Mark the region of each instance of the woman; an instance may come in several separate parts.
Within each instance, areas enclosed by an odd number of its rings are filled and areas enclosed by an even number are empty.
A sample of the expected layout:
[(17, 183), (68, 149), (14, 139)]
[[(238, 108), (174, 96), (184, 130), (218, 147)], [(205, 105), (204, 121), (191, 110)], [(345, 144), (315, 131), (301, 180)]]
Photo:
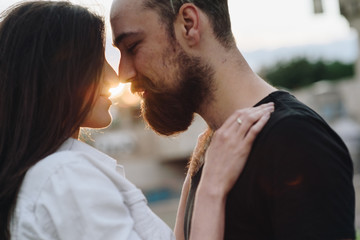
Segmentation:
[[(20, 4), (7, 11), (2, 17), (0, 27), (0, 224), (1, 230), (0, 239), (174, 239), (173, 233), (160, 219), (151, 212), (142, 193), (123, 176), (122, 167), (117, 165), (115, 160), (87, 145), (77, 140), (80, 127), (101, 128), (108, 126), (112, 120), (108, 110), (111, 104), (108, 91), (117, 76), (104, 58), (104, 23), (102, 19), (82, 7), (65, 2), (35, 1)], [(252, 142), (268, 118), (273, 106), (268, 105), (234, 113), (215, 134), (206, 156), (204, 170), (204, 182), (198, 193), (198, 201), (202, 203), (195, 206), (192, 228), (200, 232), (209, 229), (223, 230), (224, 199), (227, 193), (242, 170)], [(206, 220), (206, 208), (211, 208), (220, 217), (216, 219)], [(214, 236), (203, 233), (200, 239), (212, 239)], [(242, 158), (242, 162), (235, 161), (234, 156)], [(179, 211), (180, 218), (183, 213), (180, 206)], [(236, 121), (241, 117), (242, 123)]]

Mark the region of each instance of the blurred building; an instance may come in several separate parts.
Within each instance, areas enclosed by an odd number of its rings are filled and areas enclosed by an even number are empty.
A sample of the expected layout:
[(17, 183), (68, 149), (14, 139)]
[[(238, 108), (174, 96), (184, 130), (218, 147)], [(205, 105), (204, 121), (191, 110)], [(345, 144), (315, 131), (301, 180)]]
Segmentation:
[(339, 135), (343, 140), (347, 146), (352, 157), (354, 165), (354, 170), (356, 174), (360, 174), (360, 125), (356, 118), (348, 111), (349, 103), (352, 103), (353, 99), (349, 93), (354, 92), (354, 96), (359, 94), (351, 87), (355, 81), (347, 80), (345, 81), (336, 82), (328, 81), (321, 81), (309, 87), (292, 92), (298, 99), (309, 106), (322, 116)]
[[(297, 91), (297, 95), (306, 103), (311, 106), (327, 120), (343, 139), (347, 145), (354, 161), (355, 172), (360, 174), (360, 125), (359, 127), (360, 119), (360, 59), (359, 56), (356, 63), (355, 76), (353, 79), (334, 83), (326, 82), (326, 79), (322, 82), (315, 84), (309, 88), (304, 89)], [(360, 29), (360, 0), (339, 0), (340, 14), (348, 20), (350, 27), (356, 30), (359, 37)], [(313, 0), (314, 4), (314, 13), (319, 14), (323, 13), (322, 2), (324, 0)], [(358, 36), (358, 52), (360, 48), (360, 39)]]

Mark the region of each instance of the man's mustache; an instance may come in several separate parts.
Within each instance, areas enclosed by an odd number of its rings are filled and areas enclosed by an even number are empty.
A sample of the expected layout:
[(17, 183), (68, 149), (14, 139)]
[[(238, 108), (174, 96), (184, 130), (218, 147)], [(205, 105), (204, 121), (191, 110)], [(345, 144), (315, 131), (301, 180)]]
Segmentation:
[(154, 93), (159, 94), (164, 93), (164, 88), (158, 87), (148, 78), (146, 77), (140, 76), (138, 77), (137, 77), (131, 81), (131, 92), (134, 93), (147, 91), (145, 92), (149, 93)]

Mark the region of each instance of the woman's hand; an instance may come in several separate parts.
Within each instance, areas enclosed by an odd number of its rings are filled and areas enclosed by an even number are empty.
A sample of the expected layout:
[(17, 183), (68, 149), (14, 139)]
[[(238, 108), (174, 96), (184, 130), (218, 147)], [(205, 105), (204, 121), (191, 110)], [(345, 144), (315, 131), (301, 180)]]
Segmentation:
[(241, 173), (245, 165), (253, 143), (257, 135), (262, 129), (268, 120), (271, 114), (274, 110), (274, 103), (269, 103), (256, 107), (239, 110), (232, 114), (218, 130), (214, 134), (206, 153), (204, 166), (200, 184), (203, 185), (209, 186), (208, 190), (216, 194), (221, 194), (225, 195), (229, 192)]
[(256, 137), (268, 120), (272, 111), (274, 111), (274, 106), (272, 102), (258, 107), (239, 110), (229, 117), (225, 122), (214, 134), (209, 147), (206, 152), (204, 166), (199, 185), (196, 192), (191, 227), (190, 240), (206, 239), (209, 240), (218, 240), (223, 239), (224, 235), (225, 221), (225, 212), (226, 198), (228, 193), (235, 183), (244, 168), (246, 161), (251, 150), (252, 144)]

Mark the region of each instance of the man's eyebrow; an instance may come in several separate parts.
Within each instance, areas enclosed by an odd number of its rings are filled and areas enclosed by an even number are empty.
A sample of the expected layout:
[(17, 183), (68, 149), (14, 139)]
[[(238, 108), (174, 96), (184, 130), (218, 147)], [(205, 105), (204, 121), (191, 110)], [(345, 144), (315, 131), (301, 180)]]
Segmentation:
[(117, 36), (113, 42), (113, 46), (120, 48), (119, 47), (120, 43), (126, 38), (136, 35), (140, 34), (140, 32), (127, 32), (123, 33)]

